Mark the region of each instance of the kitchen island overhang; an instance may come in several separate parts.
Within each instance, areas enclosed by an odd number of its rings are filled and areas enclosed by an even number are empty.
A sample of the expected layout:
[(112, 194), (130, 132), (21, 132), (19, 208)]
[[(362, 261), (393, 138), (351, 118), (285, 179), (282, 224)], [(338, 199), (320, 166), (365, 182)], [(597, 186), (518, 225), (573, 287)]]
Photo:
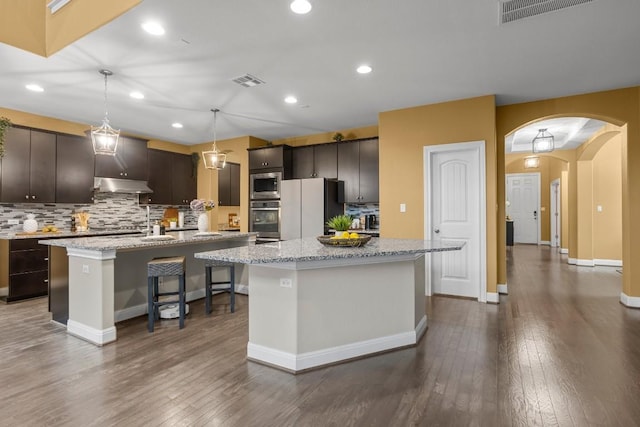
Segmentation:
[(167, 233), (166, 241), (144, 236), (113, 236), (42, 240), (38, 243), (49, 246), (50, 280), (50, 304), (53, 320), (58, 322), (52, 298), (60, 287), (69, 287), (65, 295), (68, 318), (65, 318), (67, 332), (97, 345), (104, 345), (117, 339), (115, 322), (146, 314), (147, 262), (155, 257), (185, 255), (187, 262), (186, 274), (188, 299), (204, 298), (204, 263), (192, 256), (196, 252), (248, 245), (255, 237), (255, 233), (228, 232), (214, 233), (199, 233), (194, 230)]
[(310, 238), (197, 253), (196, 258), (235, 262), (248, 265), (250, 286), (248, 359), (295, 373), (377, 353), (415, 345), (426, 331), (427, 321), (425, 306), (425, 254), (431, 252), (460, 250), (464, 243), (398, 239), (374, 239), (363, 247), (327, 247)]

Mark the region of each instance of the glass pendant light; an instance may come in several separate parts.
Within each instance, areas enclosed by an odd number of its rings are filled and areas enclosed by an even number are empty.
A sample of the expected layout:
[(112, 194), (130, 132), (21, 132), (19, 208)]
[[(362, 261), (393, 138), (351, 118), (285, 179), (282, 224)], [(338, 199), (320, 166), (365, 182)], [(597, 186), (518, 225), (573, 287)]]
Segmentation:
[(222, 153), (217, 149), (216, 142), (216, 125), (217, 113), (221, 110), (217, 109), (210, 110), (214, 113), (213, 140), (212, 149), (209, 151), (203, 151), (202, 155), (204, 163), (206, 169), (212, 169), (219, 170), (224, 168), (226, 164), (226, 154)]
[(109, 70), (103, 69), (98, 72), (103, 75), (105, 84), (104, 96), (105, 116), (101, 126), (97, 127), (91, 126), (91, 135), (94, 152), (95, 154), (115, 156), (119, 137), (120, 131), (113, 128), (109, 125), (107, 103), (107, 77), (114, 74)]
[(540, 129), (537, 135), (532, 141), (532, 149), (533, 153), (541, 153), (550, 152), (554, 151), (554, 139), (553, 135), (548, 132), (547, 133), (547, 129)]

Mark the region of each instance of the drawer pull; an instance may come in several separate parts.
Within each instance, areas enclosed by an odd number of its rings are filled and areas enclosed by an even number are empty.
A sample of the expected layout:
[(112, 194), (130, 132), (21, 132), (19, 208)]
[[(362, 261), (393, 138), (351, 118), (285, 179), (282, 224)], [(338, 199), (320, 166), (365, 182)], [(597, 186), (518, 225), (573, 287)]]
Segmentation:
[(47, 261), (50, 259), (47, 257), (45, 257), (44, 260)]
[(50, 281), (48, 279), (44, 279), (43, 281), (44, 283), (48, 283)]

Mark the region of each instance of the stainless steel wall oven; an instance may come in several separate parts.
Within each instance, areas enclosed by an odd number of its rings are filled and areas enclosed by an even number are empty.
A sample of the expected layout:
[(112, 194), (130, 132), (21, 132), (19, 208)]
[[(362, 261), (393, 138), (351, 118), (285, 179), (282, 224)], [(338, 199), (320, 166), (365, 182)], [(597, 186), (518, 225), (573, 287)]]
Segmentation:
[(253, 200), (250, 205), (250, 232), (257, 232), (256, 243), (267, 241), (278, 241), (280, 238), (281, 205), (279, 200), (259, 201)]

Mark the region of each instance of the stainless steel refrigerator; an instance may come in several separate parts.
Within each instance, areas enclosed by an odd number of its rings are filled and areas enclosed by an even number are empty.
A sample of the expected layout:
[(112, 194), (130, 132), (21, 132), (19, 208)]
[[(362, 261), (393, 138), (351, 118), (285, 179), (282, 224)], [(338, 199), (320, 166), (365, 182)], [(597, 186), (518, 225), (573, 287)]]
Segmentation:
[(281, 184), (281, 240), (289, 240), (299, 238), (319, 236), (325, 234), (327, 221), (332, 217), (344, 213), (344, 182), (322, 178), (283, 180)]

